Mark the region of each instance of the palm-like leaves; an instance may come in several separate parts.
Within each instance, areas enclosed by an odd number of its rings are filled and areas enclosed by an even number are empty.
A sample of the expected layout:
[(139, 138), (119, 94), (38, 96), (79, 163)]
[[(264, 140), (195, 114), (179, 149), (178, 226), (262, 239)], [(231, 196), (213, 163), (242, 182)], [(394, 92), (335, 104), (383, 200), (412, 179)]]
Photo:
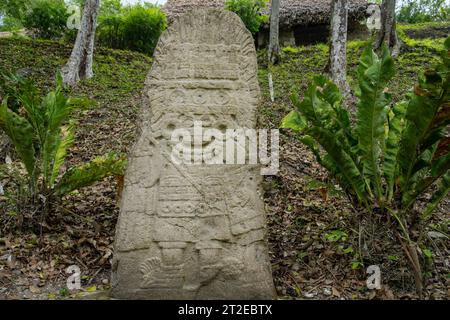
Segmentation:
[[(346, 190), (356, 195), (359, 201), (365, 204), (386, 205), (390, 211), (406, 212), (425, 191), (438, 182), (440, 186), (433, 199), (425, 215), (429, 215), (437, 205), (449, 192), (450, 148), (450, 139), (444, 137), (445, 131), (450, 122), (450, 38), (446, 42), (446, 52), (443, 56), (443, 63), (434, 70), (427, 70), (407, 102), (402, 102), (392, 107), (387, 88), (395, 72), (394, 62), (385, 48), (380, 58), (369, 47), (363, 53), (357, 73), (359, 86), (357, 94), (359, 99), (356, 125), (352, 130), (347, 111), (342, 107), (342, 99), (336, 86), (322, 77), (318, 77), (308, 89), (302, 101), (296, 94), (291, 97), (296, 109), (283, 120), (282, 127), (302, 133), (301, 141), (312, 150), (321, 165), (327, 168), (338, 180)], [(321, 154), (319, 144), (325, 154)]]
[(404, 127), (404, 115), (406, 111), (407, 103), (402, 101), (401, 103), (397, 104), (390, 113), (388, 119), (389, 124), (388, 125), (389, 130), (387, 135), (385, 151), (384, 156), (384, 176), (386, 183), (386, 198), (387, 202), (392, 201), (394, 194), (395, 180), (397, 173), (397, 158), (399, 150), (399, 146), (401, 137)]
[(126, 161), (121, 157), (111, 154), (96, 159), (90, 163), (69, 170), (60, 178), (60, 171), (66, 159), (69, 148), (74, 144), (74, 124), (69, 124), (71, 112), (79, 100), (68, 99), (63, 93), (61, 78), (58, 77), (56, 90), (50, 92), (39, 103), (39, 98), (36, 94), (38, 90), (30, 90), (14, 97), (16, 102), (20, 103), (21, 110), (26, 114), (22, 116), (13, 112), (8, 106), (8, 99), (4, 100), (0, 108), (0, 126), (9, 137), (16, 148), (19, 157), (26, 167), (32, 187), (31, 193), (39, 192), (46, 197), (54, 195), (61, 196), (76, 189), (84, 187), (108, 176), (123, 174)]
[(443, 63), (434, 70), (429, 70), (425, 72), (424, 76), (414, 88), (414, 94), (410, 101), (406, 115), (407, 124), (402, 138), (398, 157), (401, 185), (403, 192), (403, 202), (406, 209), (413, 205), (417, 197), (445, 175), (450, 170), (450, 156), (447, 139), (444, 138), (446, 128), (450, 122), (449, 106), (450, 102), (450, 58), (450, 37), (446, 42), (447, 55), (443, 55)]
[(48, 183), (50, 187), (53, 187), (55, 178), (55, 172), (59, 170), (59, 168), (64, 160), (60, 156), (65, 156), (66, 151), (73, 141), (73, 134), (66, 134), (64, 135), (62, 126), (65, 124), (72, 110), (72, 106), (68, 103), (68, 99), (62, 94), (60, 86), (56, 91), (49, 93), (44, 99), (42, 103), (42, 109), (45, 113), (45, 128), (43, 134), (41, 143), (43, 148), (42, 155), (42, 159), (43, 175), (46, 183)]
[(59, 135), (57, 141), (54, 154), (51, 173), (48, 181), (50, 186), (50, 188), (54, 188), (56, 180), (60, 172), (60, 167), (64, 164), (69, 148), (73, 145), (74, 141), (74, 126), (70, 126), (67, 128), (62, 128), (61, 131), (62, 135)]

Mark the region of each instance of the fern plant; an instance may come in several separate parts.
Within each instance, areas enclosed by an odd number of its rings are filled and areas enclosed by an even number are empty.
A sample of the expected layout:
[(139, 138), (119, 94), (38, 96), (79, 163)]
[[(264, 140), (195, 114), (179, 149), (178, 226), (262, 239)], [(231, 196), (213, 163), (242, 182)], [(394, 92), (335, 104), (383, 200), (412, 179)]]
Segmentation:
[(15, 148), (18, 157), (26, 169), (30, 199), (36, 204), (39, 199), (44, 200), (46, 212), (47, 212), (52, 199), (56, 197), (62, 197), (70, 192), (90, 185), (106, 177), (123, 175), (124, 168), (126, 164), (125, 158), (113, 153), (99, 157), (87, 164), (72, 168), (61, 172), (67, 156), (69, 148), (74, 144), (74, 124), (70, 119), (71, 113), (79, 101), (75, 99), (67, 98), (62, 91), (62, 80), (58, 74), (56, 90), (50, 92), (43, 98), (36, 97), (36, 90), (26, 90), (11, 98), (19, 102), (20, 106), (18, 112), (13, 112), (8, 104), (9, 96), (3, 99), (0, 109), (0, 127), (10, 139)]
[(450, 37), (445, 43), (446, 50), (442, 54), (442, 63), (434, 69), (427, 70), (416, 85), (407, 99), (393, 106), (388, 86), (395, 73), (394, 61), (385, 47), (379, 58), (369, 46), (363, 53), (357, 70), (358, 86), (356, 93), (358, 100), (356, 122), (352, 122), (337, 86), (323, 76), (316, 77), (301, 101), (297, 94), (292, 95), (292, 101), (296, 108), (283, 119), (282, 126), (300, 133), (300, 139), (315, 155), (319, 163), (329, 171), (358, 206), (370, 211), (379, 210), (395, 217), (402, 235), (406, 254), (414, 268), (417, 288), (421, 293), (422, 277), (418, 256), (416, 239), (411, 239), (410, 233), (412, 217), (417, 213), (414, 209), (414, 204), (427, 192), (432, 192), (433, 196), (427, 208), (421, 215), (422, 221), (429, 219), (437, 205), (447, 196), (450, 190), (450, 139), (445, 135), (450, 123)]

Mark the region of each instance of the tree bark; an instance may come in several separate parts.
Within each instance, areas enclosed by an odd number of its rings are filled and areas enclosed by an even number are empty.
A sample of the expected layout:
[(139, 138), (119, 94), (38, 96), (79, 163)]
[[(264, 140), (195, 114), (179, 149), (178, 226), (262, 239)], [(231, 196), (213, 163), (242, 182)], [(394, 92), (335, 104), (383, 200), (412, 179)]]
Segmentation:
[(332, 5), (331, 34), (330, 51), (328, 64), (326, 70), (330, 77), (340, 89), (344, 96), (346, 96), (350, 93), (350, 89), (346, 79), (347, 73), (347, 56), (346, 52), (347, 46), (348, 12), (349, 5), (348, 4), (348, 0), (333, 0)]
[(395, 57), (399, 56), (401, 45), (396, 30), (396, 15), (395, 11), (396, 7), (396, 0), (383, 0), (381, 7), (381, 28), (379, 33), (378, 38), (375, 44), (375, 50), (379, 50), (385, 42), (388, 46), (392, 56)]
[(97, 22), (97, 17), (100, 4), (100, 0), (86, 0), (83, 12), (80, 29), (79, 29), (73, 50), (67, 64), (62, 68), (61, 72), (64, 84), (71, 86), (76, 85), (80, 79), (88, 79), (94, 76), (92, 68), (96, 26)]
[(276, 64), (280, 62), (280, 56), (279, 33), (279, 18), (280, 4), (280, 0), (272, 0), (271, 3), (270, 27), (269, 48), (269, 62), (272, 64)]

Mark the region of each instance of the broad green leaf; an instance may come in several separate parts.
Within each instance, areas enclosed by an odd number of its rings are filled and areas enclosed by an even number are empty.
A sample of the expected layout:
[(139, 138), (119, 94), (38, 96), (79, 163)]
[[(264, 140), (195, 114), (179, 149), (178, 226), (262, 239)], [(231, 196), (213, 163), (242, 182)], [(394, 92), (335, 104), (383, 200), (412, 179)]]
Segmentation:
[(357, 196), (359, 201), (365, 203), (367, 202), (367, 198), (365, 190), (365, 184), (361, 173), (356, 165), (353, 161), (350, 155), (347, 154), (342, 147), (336, 140), (332, 132), (322, 128), (313, 127), (307, 131), (307, 134), (311, 135), (325, 150), (332, 159), (339, 171), (345, 179), (347, 183), (351, 186)]
[(111, 176), (120, 176), (124, 174), (125, 169), (127, 162), (124, 156), (119, 156), (113, 153), (104, 156), (98, 157), (92, 161), (84, 165), (71, 168), (64, 174), (59, 183), (55, 188), (55, 193), (60, 196), (62, 196), (73, 191), (89, 186), (96, 182), (100, 181), (105, 178)]
[(424, 220), (428, 220), (432, 215), (434, 211), (439, 204), (443, 199), (447, 197), (450, 191), (450, 174), (448, 171), (447, 174), (443, 176), (439, 185), (438, 189), (433, 196), (432, 200), (431, 201), (426, 209), (423, 214), (422, 217)]
[(11, 140), (14, 145), (18, 155), (25, 166), (29, 175), (33, 178), (35, 175), (36, 164), (35, 149), (33, 142), (34, 136), (34, 130), (30, 123), (24, 118), (9, 110), (7, 106), (7, 99), (5, 98), (0, 108), (0, 126)]
[(291, 129), (297, 132), (301, 132), (305, 129), (307, 125), (305, 119), (296, 111), (291, 111), (282, 121), (281, 128), (286, 129)]
[(357, 116), (358, 114), (357, 127), (360, 148), (364, 169), (364, 176), (371, 181), (377, 193), (378, 199), (381, 200), (383, 196), (379, 162), (381, 157), (382, 142), (384, 142), (385, 132), (385, 124), (387, 120), (387, 113), (388, 107), (391, 101), (391, 97), (386, 91), (389, 82), (395, 74), (394, 62), (388, 51), (384, 46), (381, 60), (369, 46), (364, 52), (361, 58), (357, 73), (360, 87), (360, 92)]
[(331, 172), (332, 172), (333, 168), (328, 164), (330, 163), (325, 162), (320, 153), (319, 145), (318, 144), (314, 139), (314, 138), (308, 135), (304, 135), (299, 139), (302, 143), (308, 147), (315, 156), (318, 163), (322, 165), (324, 167)]

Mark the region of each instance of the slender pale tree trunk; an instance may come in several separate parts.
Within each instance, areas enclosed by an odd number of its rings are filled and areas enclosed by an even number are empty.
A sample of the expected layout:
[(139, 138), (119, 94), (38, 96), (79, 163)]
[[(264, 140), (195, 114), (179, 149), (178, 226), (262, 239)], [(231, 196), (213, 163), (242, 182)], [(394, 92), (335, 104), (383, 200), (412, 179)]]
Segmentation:
[(269, 62), (272, 64), (277, 64), (280, 60), (280, 56), (279, 33), (279, 18), (280, 4), (280, 0), (271, 0), (270, 28), (269, 47), (269, 52), (268, 50), (269, 58)]
[(268, 76), (269, 84), (269, 88), (271, 100), (273, 102), (275, 102), (273, 76), (272, 78), (271, 66), (280, 63), (280, 56), (279, 33), (279, 18), (280, 4), (280, 0), (271, 0), (270, 28), (269, 43), (268, 55), (269, 63), (269, 71)]
[(395, 13), (396, 5), (396, 0), (383, 0), (381, 7), (381, 28), (376, 42), (374, 47), (377, 51), (382, 47), (383, 43), (387, 44), (391, 53), (393, 57), (397, 57), (400, 52), (401, 44), (396, 31), (396, 11)]
[(328, 64), (326, 70), (330, 77), (340, 89), (342, 93), (346, 96), (350, 93), (350, 89), (346, 79), (347, 73), (347, 53), (346, 55), (347, 41), (348, 15), (348, 0), (333, 0), (332, 5), (331, 34), (330, 51)]
[(68, 62), (62, 69), (61, 72), (63, 78), (63, 82), (68, 85), (73, 86), (77, 84), (80, 79), (89, 78), (93, 77), (92, 63), (93, 65), (93, 56), (98, 9), (100, 5), (100, 0), (86, 0), (84, 7), (80, 28), (78, 32), (75, 44)]

